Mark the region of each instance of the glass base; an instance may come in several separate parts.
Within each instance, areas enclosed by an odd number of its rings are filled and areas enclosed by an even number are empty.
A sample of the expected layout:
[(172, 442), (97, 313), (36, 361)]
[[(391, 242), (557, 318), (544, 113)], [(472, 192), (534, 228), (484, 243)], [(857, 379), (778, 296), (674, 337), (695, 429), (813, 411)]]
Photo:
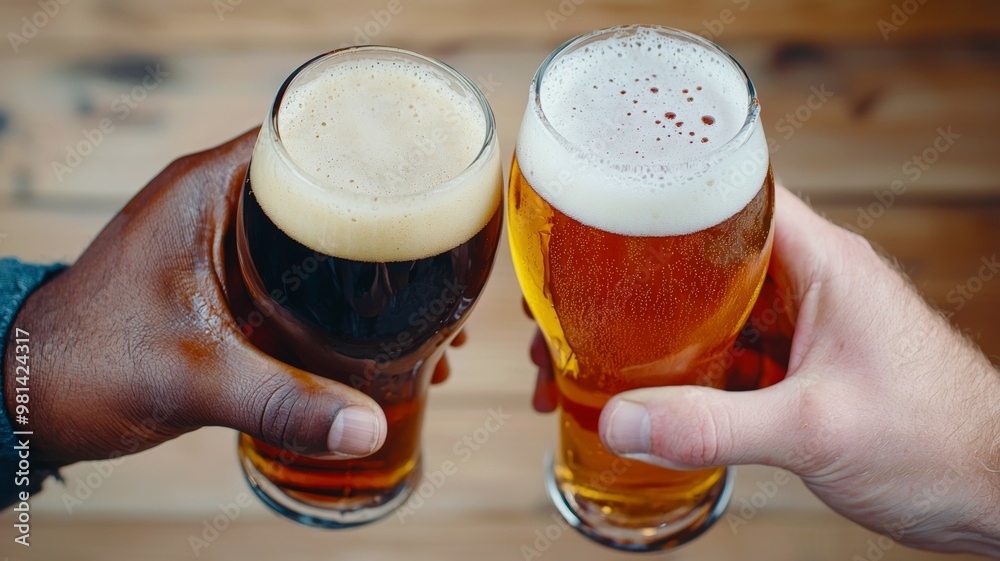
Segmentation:
[(239, 454), (245, 478), (256, 495), (273, 511), (289, 519), (306, 526), (330, 529), (345, 529), (364, 525), (380, 520), (404, 504), (423, 477), (420, 460), (405, 480), (381, 499), (378, 504), (345, 504), (343, 508), (332, 508), (328, 506), (309, 503), (290, 495), (260, 472), (247, 455), (241, 449)]
[(641, 528), (616, 526), (605, 519), (594, 515), (580, 505), (578, 497), (560, 487), (554, 472), (553, 455), (551, 451), (546, 458), (545, 473), (545, 488), (550, 499), (566, 522), (591, 540), (614, 549), (635, 552), (655, 552), (674, 548), (693, 540), (713, 525), (726, 509), (733, 491), (735, 471), (734, 467), (727, 467), (723, 476), (698, 505), (693, 505), (690, 512), (679, 518), (674, 518), (659, 525)]

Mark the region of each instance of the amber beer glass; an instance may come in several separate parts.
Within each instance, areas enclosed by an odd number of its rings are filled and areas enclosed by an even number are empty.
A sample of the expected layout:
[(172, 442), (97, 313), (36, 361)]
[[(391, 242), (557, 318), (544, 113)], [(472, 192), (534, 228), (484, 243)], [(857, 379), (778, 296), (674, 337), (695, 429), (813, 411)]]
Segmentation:
[(231, 290), (231, 304), (243, 330), (257, 346), (280, 360), (363, 391), (381, 404), (389, 424), (384, 446), (373, 455), (355, 460), (298, 456), (294, 442), (281, 449), (240, 434), (238, 450), (246, 476), (257, 495), (275, 511), (303, 524), (334, 528), (364, 524), (383, 517), (404, 502), (420, 479), (420, 434), (427, 392), (435, 366), (471, 311), (490, 273), (502, 225), (502, 172), (491, 110), (478, 88), (459, 72), (436, 60), (389, 47), (355, 47), (319, 56), (296, 70), (281, 87), (256, 141), (240, 202), (235, 244), (244, 290)]
[(528, 304), (545, 336), (555, 370), (560, 400), (560, 440), (552, 459), (547, 484), (550, 496), (566, 520), (595, 541), (620, 549), (646, 551), (669, 548), (693, 538), (713, 523), (728, 503), (732, 479), (727, 468), (677, 472), (611, 454), (602, 445), (597, 429), (601, 410), (612, 395), (635, 388), (670, 385), (726, 386), (725, 357), (750, 311), (764, 280), (772, 241), (773, 182), (755, 91), (743, 69), (729, 54), (711, 42), (677, 30), (651, 26), (628, 26), (594, 32), (572, 39), (549, 56), (536, 73), (517, 142), (508, 195), (509, 234), (515, 268)]

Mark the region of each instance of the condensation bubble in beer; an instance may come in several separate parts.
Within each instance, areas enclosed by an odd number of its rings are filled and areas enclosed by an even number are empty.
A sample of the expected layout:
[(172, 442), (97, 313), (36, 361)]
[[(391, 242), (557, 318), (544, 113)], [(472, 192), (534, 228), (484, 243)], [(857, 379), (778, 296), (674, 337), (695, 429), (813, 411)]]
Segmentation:
[(768, 167), (768, 154), (759, 119), (733, 144), (747, 120), (749, 101), (745, 77), (730, 60), (714, 50), (647, 28), (637, 28), (633, 33), (605, 36), (561, 55), (545, 70), (537, 98), (534, 86), (517, 143), (517, 159), (524, 176), (536, 191), (557, 209), (585, 224), (623, 235), (653, 236), (680, 235), (705, 229), (724, 221), (743, 208), (761, 188)]
[(491, 153), (477, 162), (487, 131), (486, 117), (476, 96), (456, 87), (454, 79), (443, 76), (440, 70), (405, 59), (362, 58), (340, 61), (290, 86), (278, 108), (277, 133), (287, 157), (279, 153), (278, 142), (265, 142), (266, 128), (256, 145), (251, 166), (251, 186), (260, 206), (277, 227), (297, 241), (321, 253), (359, 261), (378, 262), (413, 260), (439, 254), (468, 241), (484, 227), (499, 205), (499, 155)]

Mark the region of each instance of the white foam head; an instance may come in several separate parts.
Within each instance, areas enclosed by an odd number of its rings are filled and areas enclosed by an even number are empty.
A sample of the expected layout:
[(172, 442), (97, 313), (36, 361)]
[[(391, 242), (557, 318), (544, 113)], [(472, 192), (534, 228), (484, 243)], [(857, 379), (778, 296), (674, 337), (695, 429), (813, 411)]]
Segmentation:
[(554, 207), (580, 222), (609, 232), (638, 236), (686, 235), (719, 224), (745, 207), (762, 187), (768, 167), (768, 153), (755, 102), (749, 94), (748, 81), (740, 68), (723, 52), (673, 29), (635, 26), (595, 33), (571, 43), (540, 69), (533, 83), (516, 148), (519, 167), (531, 186)]
[(359, 261), (380, 262), (413, 260), (440, 254), (469, 240), (484, 227), (499, 206), (502, 175), (491, 115), (472, 84), (444, 66), (410, 53), (368, 47), (330, 55), (299, 72), (277, 102), (277, 119), (267, 118), (254, 150), (250, 173), (253, 192), (262, 209), (272, 222), (293, 239), (320, 253)]

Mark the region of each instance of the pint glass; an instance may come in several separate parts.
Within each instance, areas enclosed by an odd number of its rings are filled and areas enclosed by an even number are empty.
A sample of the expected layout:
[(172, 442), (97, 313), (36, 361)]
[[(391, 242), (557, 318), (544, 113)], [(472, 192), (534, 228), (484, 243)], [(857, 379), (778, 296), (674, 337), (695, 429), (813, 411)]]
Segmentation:
[(725, 368), (719, 367), (747, 318), (764, 280), (772, 242), (773, 180), (754, 87), (737, 61), (714, 43), (677, 30), (652, 26), (629, 26), (598, 31), (572, 39), (550, 55), (536, 72), (517, 143), (509, 184), (508, 221), (513, 260), (524, 295), (546, 339), (555, 372), (560, 401), (560, 438), (546, 476), (549, 495), (566, 520), (593, 540), (621, 549), (644, 551), (670, 548), (692, 538), (711, 525), (727, 505), (732, 479), (726, 468), (675, 472), (611, 454), (602, 446), (597, 427), (602, 408), (613, 395), (635, 388), (670, 385), (726, 386)]
[(256, 494), (275, 511), (303, 524), (334, 528), (364, 524), (380, 518), (404, 502), (420, 478), (420, 435), (428, 388), (435, 366), (471, 311), (490, 273), (502, 225), (502, 175), (492, 112), (478, 88), (459, 72), (436, 60), (389, 47), (355, 47), (315, 57), (293, 73), (281, 87), (259, 133), (241, 196), (235, 242), (243, 285), (230, 298), (244, 333), (262, 350), (287, 363), (356, 388), (378, 401), (389, 421), (384, 447), (366, 458), (341, 460), (297, 455), (295, 443), (284, 443), (285, 450), (242, 434), (237, 448), (246, 477)]

